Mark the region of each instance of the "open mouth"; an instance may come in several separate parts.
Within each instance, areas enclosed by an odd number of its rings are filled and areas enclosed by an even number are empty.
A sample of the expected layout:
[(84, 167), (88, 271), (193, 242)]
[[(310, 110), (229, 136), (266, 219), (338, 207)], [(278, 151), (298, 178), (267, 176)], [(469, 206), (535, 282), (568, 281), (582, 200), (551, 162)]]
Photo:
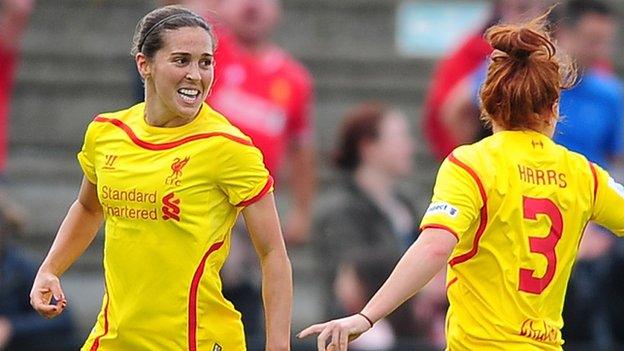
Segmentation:
[(179, 96), (181, 97), (183, 101), (190, 103), (194, 103), (198, 100), (200, 95), (200, 91), (196, 89), (192, 89), (182, 88), (177, 91)]

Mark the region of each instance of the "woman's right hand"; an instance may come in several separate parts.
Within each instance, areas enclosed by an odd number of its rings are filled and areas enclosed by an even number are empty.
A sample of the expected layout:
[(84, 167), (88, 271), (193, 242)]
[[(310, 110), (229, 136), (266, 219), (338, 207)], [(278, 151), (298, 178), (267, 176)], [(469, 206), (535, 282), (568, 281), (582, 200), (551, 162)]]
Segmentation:
[[(313, 325), (305, 329), (296, 336), (299, 338), (304, 338), (313, 334), (318, 334), (317, 343), (318, 351), (347, 351), (348, 343), (352, 341), (371, 328), (369, 321), (361, 315), (357, 314), (348, 317), (330, 321), (325, 323)], [(329, 340), (329, 345), (327, 344)]]
[(59, 278), (55, 275), (51, 273), (39, 272), (36, 277), (30, 294), (30, 302), (32, 307), (42, 316), (49, 319), (53, 318), (61, 314), (67, 305), (67, 301), (61, 287)]

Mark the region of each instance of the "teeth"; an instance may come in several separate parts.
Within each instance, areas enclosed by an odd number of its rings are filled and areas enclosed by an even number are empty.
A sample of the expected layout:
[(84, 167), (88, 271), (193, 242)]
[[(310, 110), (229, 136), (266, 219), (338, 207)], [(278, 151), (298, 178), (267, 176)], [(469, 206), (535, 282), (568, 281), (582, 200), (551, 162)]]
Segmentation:
[(180, 89), (179, 92), (185, 95), (192, 96), (194, 97), (195, 96), (199, 94), (199, 91), (195, 89)]
[(181, 96), (183, 100), (190, 102), (192, 102), (196, 100), (197, 96), (189, 96), (184, 94), (180, 94), (180, 96)]

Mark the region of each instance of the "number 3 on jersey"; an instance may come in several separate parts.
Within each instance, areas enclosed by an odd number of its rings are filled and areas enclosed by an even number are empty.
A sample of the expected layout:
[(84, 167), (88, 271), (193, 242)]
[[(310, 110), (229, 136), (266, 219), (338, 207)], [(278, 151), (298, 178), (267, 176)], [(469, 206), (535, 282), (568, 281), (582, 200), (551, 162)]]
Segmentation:
[(551, 282), (556, 271), (557, 265), (557, 260), (555, 248), (561, 238), (563, 230), (563, 221), (561, 212), (554, 202), (548, 199), (540, 198), (534, 198), (523, 196), (523, 216), (525, 220), (536, 221), (538, 215), (545, 215), (550, 219), (551, 223), (550, 231), (547, 236), (537, 237), (529, 237), (529, 246), (532, 253), (543, 255), (547, 260), (547, 264), (546, 271), (542, 277), (536, 277), (534, 269), (521, 268), (519, 274), (519, 290), (529, 293), (537, 294), (541, 294)]

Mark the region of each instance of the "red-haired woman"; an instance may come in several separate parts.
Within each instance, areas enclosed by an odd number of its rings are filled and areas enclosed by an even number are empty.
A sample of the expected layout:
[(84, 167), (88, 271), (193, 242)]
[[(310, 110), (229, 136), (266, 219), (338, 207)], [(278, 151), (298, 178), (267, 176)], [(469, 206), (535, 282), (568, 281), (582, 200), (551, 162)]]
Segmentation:
[(346, 350), (348, 341), (357, 337), (423, 287), (435, 273), (448, 264), (447, 284), (450, 306), (447, 316), (447, 350), (459, 351), (466, 350), (562, 350), (561, 330), (563, 323), (561, 315), (567, 283), (584, 227), (591, 220), (624, 237), (624, 187), (616, 183), (603, 169), (589, 162), (582, 156), (556, 144), (551, 140), (558, 118), (558, 103), (561, 89), (570, 86), (576, 78), (574, 68), (556, 53), (556, 48), (545, 29), (543, 16), (526, 24), (493, 26), (486, 33), (486, 37), (495, 50), (481, 94), (483, 119), (493, 127), (494, 135), (475, 144), (457, 148), (442, 164), (437, 178), (432, 202), (421, 223), (422, 233), (414, 245), (408, 250), (384, 285), (359, 314), (309, 327), (301, 333), (300, 338), (318, 332), (318, 349)]

